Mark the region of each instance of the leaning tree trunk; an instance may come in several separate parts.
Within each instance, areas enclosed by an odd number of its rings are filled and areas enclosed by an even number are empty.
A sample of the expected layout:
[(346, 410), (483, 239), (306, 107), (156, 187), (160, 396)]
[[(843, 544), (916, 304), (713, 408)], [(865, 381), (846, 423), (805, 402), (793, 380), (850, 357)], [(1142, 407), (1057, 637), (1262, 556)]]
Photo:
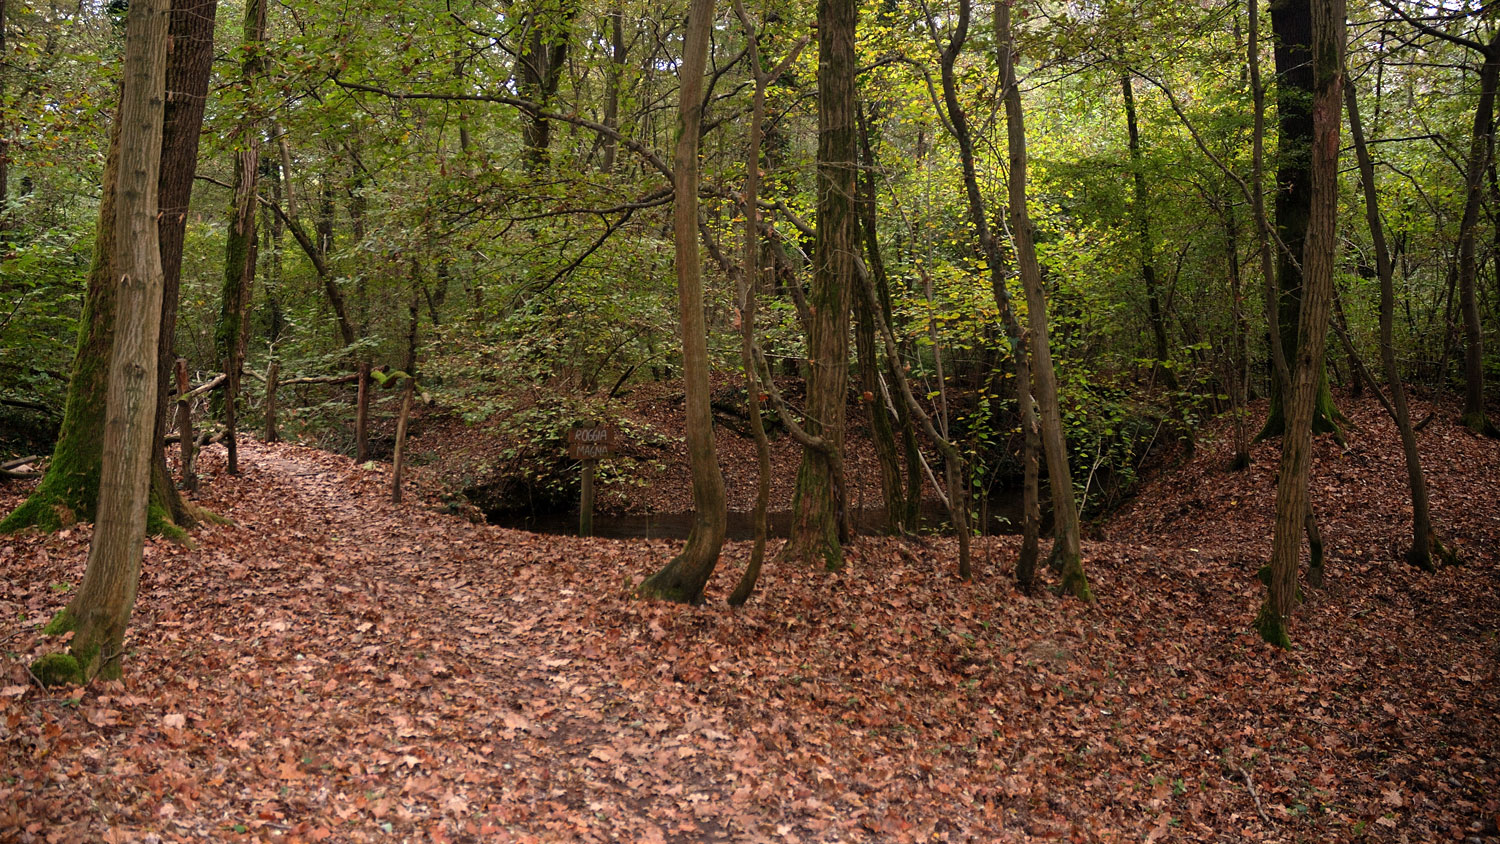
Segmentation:
[(240, 84), (245, 104), (238, 131), (234, 176), (234, 195), (227, 239), (222, 304), (215, 335), (216, 349), (227, 377), (223, 401), (228, 473), (238, 474), (237, 427), (237, 410), (246, 344), (245, 330), (257, 256), (256, 219), (259, 164), (258, 122), (255, 116), (254, 92), (263, 68), (263, 49), (267, 22), (266, 0), (249, 0), (245, 8), (244, 27), (245, 58), (241, 68)]
[(172, 46), (166, 73), (166, 98), (158, 194), (160, 205), (158, 228), (164, 283), (158, 364), (158, 392), (152, 464), (152, 498), (180, 527), (190, 527), (198, 521), (172, 483), (166, 464), (164, 439), (174, 406), (167, 400), (175, 377), (176, 354), (174, 345), (186, 224), (196, 168), (199, 140), (212, 66), (216, 0), (179, 0), (173, 4), (169, 35)]
[(841, 457), (844, 446), (848, 375), (848, 337), (855, 268), (855, 213), (856, 129), (854, 116), (856, 3), (851, 0), (818, 0), (819, 87), (819, 138), (817, 156), (817, 224), (814, 278), (808, 301), (812, 310), (808, 341), (809, 372), (804, 428), (828, 447), (824, 450), (805, 446), (795, 488), (791, 529), (783, 554), (787, 559), (822, 563), (827, 570), (837, 570), (844, 564), (842, 544), (848, 530)]
[(1053, 507), (1055, 545), (1052, 553), (1061, 566), (1062, 590), (1087, 602), (1093, 599), (1082, 564), (1079, 517), (1072, 482), (1061, 415), (1056, 376), (1051, 355), (1046, 300), (1027, 206), (1026, 187), (1027, 155), (1021, 98), (1014, 67), (1015, 53), (1008, 5), (997, 3), (996, 20), (1001, 49), (1010, 169), (1009, 188), (1009, 211), (1017, 261), (1027, 301), (1033, 357), (1032, 379), (1034, 384)]
[(128, 12), (119, 127), (118, 181), (113, 236), (117, 311), (107, 389), (98, 512), (84, 579), (69, 606), (49, 625), (49, 632), (74, 632), (69, 654), (43, 658), (33, 669), (46, 681), (83, 683), (97, 676), (120, 677), (124, 636), (136, 597), (146, 530), (154, 415), (155, 374), (163, 283), (157, 228), (158, 195), (169, 6), (165, 0), (134, 0)]
[(1500, 430), (1488, 419), (1484, 398), (1483, 337), (1476, 286), (1478, 273), (1477, 236), (1484, 179), (1488, 169), (1492, 143), (1494, 104), (1500, 76), (1500, 32), (1487, 44), (1480, 76), (1480, 95), (1475, 114), (1466, 179), (1466, 198), (1460, 226), (1458, 287), (1465, 339), (1464, 400), (1461, 423), (1473, 432), (1500, 438)]
[(674, 236), (682, 338), (687, 443), (693, 484), (694, 522), (683, 551), (640, 585), (641, 595), (681, 602), (701, 603), (704, 589), (719, 558), (725, 536), (727, 521), (725, 486), (717, 461), (710, 401), (710, 383), (698, 236), (699, 137), (703, 112), (702, 93), (713, 18), (714, 0), (691, 0), (681, 73), (678, 137), (674, 160)]
[[(1381, 289), (1380, 312), (1381, 361), (1390, 394), (1388, 408), (1401, 438), (1407, 471), (1413, 511), (1413, 543), (1406, 556), (1412, 565), (1427, 571), (1436, 570), (1431, 556), (1435, 545), (1441, 557), (1445, 550), (1435, 534), (1431, 521), (1430, 506), (1415, 433), (1410, 417), (1406, 394), (1396, 359), (1393, 334), (1394, 300), (1393, 267), (1379, 210), (1374, 164), (1365, 141), (1354, 87), (1346, 80), (1344, 94), (1352, 142), (1356, 153), (1368, 224), (1376, 260), (1376, 270)], [(1371, 386), (1380, 395), (1378, 386)]]
[(1308, 487), (1313, 427), (1323, 375), (1324, 353), (1332, 298), (1334, 261), (1337, 243), (1338, 162), (1345, 24), (1343, 0), (1314, 0), (1312, 7), (1313, 99), (1310, 105), (1314, 119), (1309, 172), (1312, 180), (1308, 222), (1302, 260), (1303, 289), (1298, 328), (1298, 339), (1289, 392), (1285, 399), (1286, 422), (1276, 494), (1276, 510), (1267, 597), (1255, 625), (1265, 641), (1284, 648), (1289, 647), (1288, 620), (1298, 597), (1297, 571), (1301, 537), (1311, 510)]

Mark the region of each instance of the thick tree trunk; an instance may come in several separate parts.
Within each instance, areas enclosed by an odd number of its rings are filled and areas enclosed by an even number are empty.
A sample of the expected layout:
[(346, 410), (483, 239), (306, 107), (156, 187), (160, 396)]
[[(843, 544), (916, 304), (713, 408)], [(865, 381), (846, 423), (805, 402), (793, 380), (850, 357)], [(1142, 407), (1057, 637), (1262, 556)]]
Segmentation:
[(717, 462), (710, 397), (709, 365), (703, 301), (698, 227), (699, 139), (703, 111), (702, 94), (713, 19), (714, 0), (691, 0), (681, 70), (678, 137), (674, 158), (674, 212), (673, 225), (683, 351), (687, 445), (692, 476), (695, 518), (683, 551), (640, 585), (642, 596), (697, 604), (718, 560), (726, 530), (727, 517), (724, 481)]
[(1275, 521), (1267, 598), (1255, 623), (1264, 640), (1280, 647), (1289, 647), (1288, 620), (1298, 598), (1297, 573), (1301, 539), (1311, 512), (1308, 485), (1314, 417), (1321, 387), (1326, 339), (1332, 296), (1334, 262), (1337, 245), (1338, 157), (1342, 104), (1342, 74), (1345, 39), (1344, 0), (1313, 0), (1311, 35), (1313, 70), (1311, 112), (1314, 118), (1309, 167), (1311, 185), (1308, 221), (1302, 259), (1303, 286), (1297, 335), (1298, 341), (1289, 394), (1285, 397), (1286, 423), (1277, 485)]
[(234, 196), (227, 237), (225, 271), (221, 309), (215, 335), (216, 349), (227, 377), (224, 398), (225, 443), (228, 455), (227, 472), (238, 475), (237, 444), (237, 417), (241, 378), (247, 340), (245, 332), (258, 249), (256, 233), (258, 180), (260, 158), (258, 121), (250, 111), (254, 90), (263, 71), (263, 51), (267, 21), (266, 0), (249, 0), (245, 9), (243, 42), (246, 53), (241, 69), (240, 85), (247, 103), (238, 131), (234, 178)]
[[(59, 436), (42, 483), (22, 505), (0, 522), (0, 533), (31, 527), (52, 531), (78, 521), (93, 521), (98, 501), (108, 373), (111, 363), (117, 294), (113, 262), (120, 125), (117, 120), (111, 132), (93, 255), (80, 322), (79, 335)], [(159, 200), (163, 211), (158, 227), (162, 262), (173, 285), (180, 275), (182, 216), (170, 211), (187, 206), (187, 198), (179, 192), (190, 190), (203, 104), (201, 94), (195, 106), (193, 92), (208, 88), (201, 39), (212, 34), (186, 28), (189, 22), (172, 16), (173, 37), (185, 39), (182, 47), (171, 52), (167, 77), (173, 84), (166, 103), (167, 137), (161, 145)], [(153, 535), (184, 536), (179, 524), (188, 525), (194, 520), (171, 485), (163, 453), (155, 456), (147, 527)], [(169, 348), (175, 321), (176, 291), (164, 305), (160, 334)], [(159, 414), (156, 423), (158, 443), (165, 432), (165, 421)], [(159, 381), (158, 414), (169, 383)], [(177, 173), (184, 165), (188, 171), (184, 181)]]
[(805, 447), (794, 493), (791, 532), (783, 553), (787, 559), (822, 563), (830, 572), (844, 566), (842, 544), (848, 532), (841, 457), (844, 445), (848, 378), (848, 340), (856, 242), (855, 198), (856, 142), (854, 103), (856, 4), (851, 0), (818, 0), (819, 143), (817, 153), (817, 225), (814, 276), (809, 298), (811, 321), (808, 339), (809, 372), (804, 426), (810, 434), (823, 440), (827, 450)]
[(158, 372), (157, 408), (152, 464), (152, 497), (179, 527), (192, 527), (197, 520), (172, 483), (167, 467), (164, 440), (174, 409), (168, 397), (176, 370), (175, 336), (186, 224), (196, 169), (198, 149), (211, 72), (217, 0), (179, 0), (173, 3), (169, 31), (170, 49), (165, 83), (166, 96), (158, 193), (160, 205), (158, 232), (164, 281)]
[[(1277, 303), (1275, 324), (1283, 349), (1289, 353), (1298, 347), (1299, 314), (1304, 296), (1304, 267), (1300, 264), (1309, 223), (1311, 195), (1311, 146), (1314, 134), (1312, 105), (1313, 85), (1310, 0), (1271, 0), (1270, 11), (1276, 42), (1274, 53), (1278, 81), (1277, 90), (1278, 131), (1275, 218), (1276, 233), (1285, 248), (1276, 254)], [(1341, 417), (1333, 403), (1325, 372), (1320, 372), (1313, 424), (1315, 433), (1332, 433), (1342, 438), (1338, 425)], [(1260, 440), (1282, 435), (1285, 421), (1284, 398), (1278, 380), (1272, 379), (1270, 414), (1259, 436)]]
[(33, 670), (49, 682), (87, 682), (95, 677), (118, 678), (126, 628), (135, 602), (146, 530), (155, 404), (156, 371), (163, 281), (157, 230), (158, 195), (169, 5), (165, 0), (134, 0), (128, 13), (121, 103), (117, 203), (112, 241), (118, 248), (112, 263), (118, 296), (107, 391), (98, 513), (84, 579), (69, 606), (49, 625), (49, 632), (74, 631), (69, 654), (43, 658)]
[[(603, 124), (613, 131), (619, 126), (619, 98), (627, 55), (627, 47), (624, 39), (623, 24), (624, 19), (623, 0), (616, 0), (609, 14), (611, 60), (607, 75)], [(618, 150), (618, 139), (612, 135), (604, 138), (601, 170), (606, 174), (614, 171)]]
[(1009, 211), (1017, 261), (1027, 302), (1034, 365), (1032, 372), (1053, 507), (1055, 543), (1052, 556), (1061, 563), (1062, 590), (1085, 601), (1093, 600), (1082, 564), (1079, 517), (1071, 477), (1056, 380), (1050, 349), (1046, 300), (1027, 206), (1026, 185), (1027, 155), (1021, 98), (1016, 78), (1009, 6), (998, 3), (996, 12), (1002, 56), (1009, 157)]
[(1466, 198), (1460, 226), (1458, 286), (1465, 341), (1464, 402), (1460, 423), (1473, 432), (1500, 438), (1500, 431), (1488, 418), (1485, 405), (1484, 386), (1483, 336), (1476, 288), (1478, 272), (1477, 235), (1485, 175), (1488, 169), (1492, 141), (1494, 109), (1497, 87), (1500, 83), (1500, 32), (1487, 44), (1480, 76), (1480, 95), (1475, 114), (1466, 179)]

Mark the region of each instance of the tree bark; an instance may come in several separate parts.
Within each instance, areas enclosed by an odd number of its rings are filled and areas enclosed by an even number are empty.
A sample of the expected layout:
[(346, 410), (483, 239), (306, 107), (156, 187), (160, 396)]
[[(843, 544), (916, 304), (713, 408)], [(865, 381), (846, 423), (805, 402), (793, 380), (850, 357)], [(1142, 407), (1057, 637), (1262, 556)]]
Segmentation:
[(69, 654), (41, 659), (34, 670), (46, 681), (87, 682), (96, 677), (119, 678), (124, 636), (136, 598), (146, 529), (154, 423), (156, 373), (163, 281), (157, 226), (158, 194), (169, 6), (164, 0), (134, 0), (128, 12), (121, 103), (117, 204), (112, 241), (118, 247), (112, 263), (119, 294), (106, 401), (98, 512), (84, 578), (75, 597), (49, 627), (49, 632), (74, 631)]
[(1314, 132), (1309, 149), (1310, 203), (1302, 261), (1302, 295), (1297, 333), (1298, 343), (1285, 412), (1286, 422), (1276, 494), (1276, 511), (1267, 597), (1255, 623), (1264, 640), (1280, 647), (1289, 648), (1288, 621), (1298, 598), (1297, 576), (1300, 541), (1311, 512), (1308, 485), (1314, 419), (1321, 387), (1326, 339), (1332, 297), (1334, 261), (1337, 245), (1338, 157), (1342, 106), (1343, 58), (1345, 43), (1344, 0), (1311, 0), (1311, 37), (1313, 69), (1311, 110)]
[[(1303, 253), (1311, 211), (1311, 165), (1314, 122), (1311, 104), (1314, 97), (1310, 0), (1271, 0), (1270, 11), (1276, 43), (1274, 54), (1278, 80), (1277, 91), (1278, 134), (1275, 215), (1276, 232), (1285, 249), (1276, 254), (1277, 304), (1274, 323), (1284, 350), (1296, 349), (1299, 341), (1299, 314), (1305, 294), (1304, 267), (1298, 262)], [(1315, 433), (1333, 433), (1341, 439), (1340, 414), (1334, 405), (1325, 372), (1320, 372), (1313, 425)], [(1285, 429), (1284, 399), (1279, 382), (1272, 380), (1269, 417), (1258, 438), (1266, 439), (1282, 435)]]
[(1405, 557), (1411, 564), (1428, 571), (1436, 570), (1432, 558), (1432, 541), (1435, 537), (1431, 520), (1429, 500), (1404, 386), (1396, 359), (1393, 334), (1394, 308), (1393, 267), (1380, 214), (1376, 188), (1374, 163), (1365, 140), (1354, 87), (1346, 79), (1344, 95), (1352, 142), (1357, 158), (1366, 216), (1376, 260), (1376, 270), (1381, 290), (1379, 322), (1382, 365), (1389, 392), (1389, 410), (1401, 437), (1413, 510), (1413, 542)]
[(237, 416), (240, 385), (247, 340), (245, 332), (258, 249), (256, 233), (259, 156), (258, 120), (254, 112), (254, 92), (263, 72), (263, 53), (267, 19), (266, 0), (249, 0), (245, 8), (243, 41), (245, 52), (239, 83), (246, 103), (237, 131), (233, 206), (231, 212), (226, 248), (225, 275), (221, 309), (215, 335), (217, 352), (222, 362), (227, 381), (223, 400), (228, 473), (238, 475)]
[(1155, 355), (1154, 368), (1161, 376), (1168, 389), (1175, 392), (1179, 387), (1171, 364), (1164, 311), (1159, 293), (1147, 196), (1146, 180), (1131, 75), (1125, 71), (1120, 78), (1126, 116), (1128, 149), (1131, 161), (1133, 185), (1132, 217), (1136, 231), (1138, 257), (1146, 294), (1148, 317), (1153, 338)]
[(808, 339), (808, 374), (804, 426), (812, 436), (823, 439), (827, 450), (805, 447), (794, 491), (791, 531), (783, 553), (788, 560), (822, 563), (830, 572), (844, 566), (842, 544), (848, 534), (841, 455), (844, 447), (848, 378), (848, 341), (851, 301), (854, 280), (856, 136), (854, 113), (856, 64), (854, 46), (857, 4), (851, 0), (818, 0), (819, 136), (817, 155), (817, 221), (814, 276), (809, 301), (811, 324)]
[(174, 409), (168, 397), (176, 370), (175, 336), (186, 225), (196, 169), (200, 136), (212, 67), (217, 0), (179, 0), (173, 3), (169, 27), (169, 52), (165, 83), (166, 96), (158, 190), (160, 206), (158, 234), (164, 283), (158, 367), (156, 420), (152, 464), (152, 497), (179, 527), (190, 528), (198, 521), (172, 483), (167, 467), (164, 440)]
[(682, 338), (687, 446), (691, 466), (695, 519), (683, 551), (640, 585), (641, 595), (685, 603), (701, 603), (704, 589), (718, 560), (725, 536), (727, 518), (724, 482), (717, 462), (710, 397), (709, 365), (702, 288), (698, 225), (699, 150), (703, 108), (702, 95), (713, 20), (714, 0), (691, 0), (680, 75), (680, 98), (677, 143), (674, 158), (674, 209), (673, 226)]
[(1460, 421), (1469, 430), (1486, 436), (1500, 438), (1500, 431), (1488, 418), (1484, 399), (1483, 336), (1476, 285), (1478, 272), (1477, 235), (1485, 174), (1489, 166), (1497, 85), (1500, 85), (1500, 32), (1496, 32), (1482, 54), (1484, 60), (1480, 75), (1480, 95), (1475, 114), (1466, 179), (1465, 203), (1460, 225), (1458, 287), (1465, 340), (1464, 403)]
[(1049, 339), (1046, 299), (1027, 206), (1026, 185), (1027, 152), (1021, 99), (1014, 66), (1015, 52), (1008, 5), (997, 4), (997, 26), (1001, 52), (1010, 171), (1009, 186), (1009, 214), (1017, 261), (1026, 297), (1034, 362), (1032, 378), (1039, 411), (1042, 442), (1046, 458), (1053, 509), (1055, 543), (1052, 556), (1061, 563), (1062, 590), (1084, 601), (1093, 599), (1082, 564), (1079, 517), (1074, 494)]

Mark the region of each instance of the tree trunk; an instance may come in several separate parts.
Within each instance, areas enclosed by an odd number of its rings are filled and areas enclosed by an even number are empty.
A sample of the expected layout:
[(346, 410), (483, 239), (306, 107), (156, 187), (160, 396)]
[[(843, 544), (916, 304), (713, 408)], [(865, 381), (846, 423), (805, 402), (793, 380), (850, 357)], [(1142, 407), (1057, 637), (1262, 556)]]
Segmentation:
[(392, 502), (398, 504), (402, 502), (402, 477), (404, 466), (405, 450), (411, 406), (414, 398), (415, 380), (409, 373), (403, 390), (394, 447), (392, 477)]
[(1026, 185), (1027, 156), (1021, 99), (1014, 66), (1015, 52), (1010, 23), (1010, 7), (997, 3), (997, 25), (1001, 51), (1009, 156), (1009, 211), (1017, 261), (1026, 296), (1034, 361), (1032, 380), (1039, 409), (1042, 442), (1046, 458), (1053, 509), (1055, 543), (1052, 556), (1061, 563), (1062, 590), (1087, 602), (1093, 599), (1082, 564), (1079, 518), (1068, 459), (1056, 378), (1051, 355), (1046, 300), (1027, 206)]
[(265, 427), (264, 440), (268, 443), (274, 443), (279, 441), (279, 435), (277, 429), (277, 396), (280, 361), (273, 359), (268, 364), (266, 376)]
[(1460, 226), (1458, 287), (1465, 340), (1464, 405), (1460, 421), (1468, 430), (1491, 437), (1500, 437), (1500, 431), (1488, 418), (1484, 400), (1483, 337), (1476, 286), (1478, 272), (1477, 235), (1484, 179), (1488, 167), (1492, 141), (1494, 106), (1497, 86), (1500, 82), (1500, 32), (1486, 46), (1480, 77), (1480, 95), (1475, 114), (1466, 179), (1466, 198)]
[[(1277, 95), (1278, 133), (1275, 215), (1276, 232), (1285, 249), (1276, 254), (1277, 303), (1275, 325), (1285, 351), (1298, 348), (1299, 313), (1304, 296), (1304, 268), (1300, 263), (1310, 218), (1313, 126), (1313, 84), (1310, 0), (1274, 0), (1269, 4), (1276, 43), (1274, 54), (1278, 80)], [(1325, 372), (1320, 371), (1313, 424), (1315, 433), (1332, 433), (1341, 438), (1338, 422), (1342, 418), (1333, 403)], [(1272, 379), (1270, 414), (1258, 438), (1265, 439), (1283, 435), (1285, 419), (1284, 398), (1277, 380)]]
[[(62, 424), (45, 477), (28, 499), (0, 523), (0, 534), (31, 527), (52, 531), (79, 521), (94, 521), (98, 501), (108, 375), (111, 363), (117, 294), (113, 268), (120, 122), (112, 126), (94, 247)], [(186, 198), (176, 198), (184, 186), (174, 171), (187, 165), (186, 189), (191, 187), (193, 165), (179, 162), (196, 160), (196, 146), (203, 105), (200, 97), (194, 118), (193, 92), (208, 85), (198, 39), (208, 35), (183, 34), (184, 48), (172, 51), (168, 76), (182, 96), (171, 96), (166, 104), (171, 143), (161, 143), (159, 200), (164, 210), (186, 206)], [(192, 521), (165, 472), (164, 452), (158, 470), (153, 470), (147, 528), (152, 535), (184, 536), (175, 517)], [(162, 263), (175, 281), (180, 275), (182, 218), (163, 212), (159, 225)], [(169, 346), (175, 319), (176, 296), (171, 297), (170, 325), (165, 303), (159, 334)], [(188, 22), (172, 18), (173, 33)]]
[(1170, 360), (1165, 317), (1159, 293), (1147, 197), (1147, 190), (1132, 81), (1129, 72), (1123, 72), (1120, 79), (1128, 131), (1128, 149), (1131, 162), (1134, 192), (1131, 210), (1137, 238), (1137, 248), (1148, 308), (1148, 317), (1153, 338), (1155, 355), (1154, 368), (1161, 376), (1168, 389), (1174, 392), (1179, 388)]
[(171, 481), (167, 468), (164, 440), (174, 409), (168, 398), (176, 368), (175, 336), (186, 225), (197, 161), (198, 149), (211, 72), (217, 0), (179, 0), (173, 4), (169, 29), (170, 48), (166, 73), (166, 96), (158, 193), (160, 205), (158, 234), (164, 278), (155, 432), (153, 439), (152, 497), (180, 528), (192, 527), (197, 521)]
[(1413, 512), (1413, 541), (1406, 558), (1411, 564), (1428, 571), (1436, 570), (1432, 560), (1432, 541), (1435, 537), (1431, 521), (1430, 506), (1416, 438), (1410, 417), (1406, 393), (1396, 359), (1393, 334), (1394, 308), (1393, 267), (1379, 210), (1374, 165), (1364, 137), (1356, 92), (1347, 80), (1344, 94), (1352, 142), (1356, 153), (1365, 205), (1365, 212), (1376, 260), (1376, 270), (1381, 289), (1380, 308), (1380, 340), (1382, 365), (1390, 396), (1389, 408), (1401, 438), (1407, 471)]
[(725, 534), (727, 518), (724, 482), (717, 462), (710, 397), (709, 365), (702, 288), (698, 227), (699, 139), (703, 111), (702, 94), (713, 20), (714, 0), (691, 0), (680, 75), (679, 127), (674, 160), (674, 209), (673, 226), (683, 351), (686, 434), (692, 477), (695, 518), (683, 551), (640, 585), (641, 595), (686, 603), (701, 603), (704, 589), (718, 560)]
[(368, 361), (362, 361), (357, 368), (357, 391), (355, 431), (356, 462), (362, 464), (369, 460), (368, 422), (370, 398), (370, 365)]
[(266, 0), (249, 0), (245, 9), (243, 40), (245, 56), (241, 69), (240, 85), (246, 104), (238, 129), (234, 176), (234, 196), (227, 237), (225, 271), (221, 309), (215, 335), (217, 351), (227, 377), (224, 395), (225, 443), (228, 455), (227, 472), (238, 475), (237, 444), (237, 412), (246, 340), (245, 332), (258, 248), (256, 233), (258, 180), (260, 156), (258, 122), (253, 112), (254, 91), (263, 72), (263, 53), (267, 19)]
[(742, 265), (736, 282), (740, 306), (740, 352), (745, 374), (747, 412), (757, 455), (757, 494), (753, 515), (754, 535), (751, 556), (744, 573), (728, 601), (731, 606), (742, 606), (753, 593), (762, 567), (767, 537), (767, 514), (770, 492), (770, 453), (762, 415), (762, 390), (758, 377), (754, 352), (757, 288), (760, 282), (759, 189), (766, 88), (795, 60), (806, 40), (799, 42), (784, 61), (770, 73), (765, 72), (759, 52), (756, 29), (740, 0), (734, 0), (734, 10), (746, 31), (750, 63), (755, 83), (747, 142), (745, 187), (743, 196), (745, 223)]
[(34, 669), (46, 682), (88, 682), (96, 676), (119, 678), (124, 636), (136, 597), (146, 530), (155, 405), (154, 398), (163, 280), (157, 228), (158, 194), (169, 6), (164, 0), (134, 0), (128, 12), (119, 127), (118, 185), (112, 242), (118, 247), (112, 265), (119, 296), (107, 390), (98, 512), (85, 575), (76, 596), (49, 627), (49, 632), (74, 631), (69, 654), (43, 658)]
[[(623, 25), (624, 17), (623, 0), (616, 0), (609, 14), (611, 61), (607, 73), (603, 125), (612, 130), (618, 129), (619, 97), (627, 54), (627, 47), (624, 40)], [(619, 144), (616, 136), (610, 135), (603, 139), (602, 173), (610, 173), (614, 171)]]
[(848, 378), (848, 340), (855, 253), (855, 215), (856, 129), (854, 115), (856, 61), (854, 47), (857, 4), (851, 0), (818, 0), (819, 137), (817, 155), (817, 223), (814, 277), (810, 294), (811, 324), (808, 339), (808, 376), (804, 426), (808, 433), (825, 441), (827, 451), (805, 446), (794, 492), (791, 531), (783, 553), (787, 559), (808, 562), (819, 561), (831, 572), (844, 566), (842, 544), (848, 532), (841, 457), (844, 445)]
[(187, 362), (182, 358), (177, 358), (174, 367), (177, 386), (177, 421), (180, 450), (180, 470), (183, 488), (195, 492), (199, 486), (195, 468), (196, 450), (197, 442), (192, 423), (191, 400), (188, 395), (189, 389)]
[(1286, 419), (1276, 497), (1276, 511), (1267, 598), (1255, 623), (1264, 640), (1283, 648), (1289, 647), (1288, 620), (1298, 598), (1297, 573), (1301, 539), (1311, 513), (1308, 484), (1314, 418), (1323, 381), (1323, 365), (1332, 294), (1334, 262), (1337, 245), (1338, 157), (1342, 104), (1342, 75), (1345, 34), (1344, 0), (1313, 0), (1311, 34), (1313, 68), (1312, 93), (1313, 137), (1309, 149), (1310, 200), (1302, 262), (1302, 289), (1297, 348), (1285, 413)]

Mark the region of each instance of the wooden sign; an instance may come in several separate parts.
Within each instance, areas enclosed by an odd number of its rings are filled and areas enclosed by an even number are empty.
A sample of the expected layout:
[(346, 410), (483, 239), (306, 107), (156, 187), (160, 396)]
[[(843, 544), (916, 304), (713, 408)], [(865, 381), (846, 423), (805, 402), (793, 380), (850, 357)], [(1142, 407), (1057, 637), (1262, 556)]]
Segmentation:
[(618, 431), (615, 427), (607, 425), (572, 428), (568, 433), (569, 457), (578, 460), (599, 460), (610, 456), (618, 444)]

